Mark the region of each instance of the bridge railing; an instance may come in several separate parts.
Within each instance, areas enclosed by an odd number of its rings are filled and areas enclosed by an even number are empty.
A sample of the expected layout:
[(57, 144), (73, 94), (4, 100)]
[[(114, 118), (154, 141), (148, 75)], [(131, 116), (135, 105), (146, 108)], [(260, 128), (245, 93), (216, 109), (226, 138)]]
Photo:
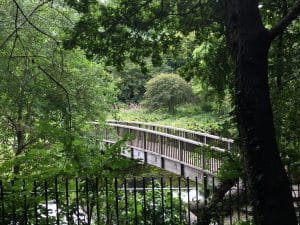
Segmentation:
[(225, 138), (220, 136), (214, 135), (207, 133), (195, 131), (187, 130), (189, 129), (180, 128), (169, 126), (157, 124), (153, 124), (144, 122), (128, 121), (119, 121), (109, 120), (108, 123), (125, 125), (130, 126), (156, 131), (173, 135), (189, 139), (206, 144), (213, 146), (218, 147), (229, 150), (233, 148), (234, 147), (234, 143), (233, 139)]
[[(221, 160), (224, 153), (229, 150), (216, 146), (212, 146), (205, 142), (201, 142), (185, 137), (173, 134), (169, 134), (172, 132), (161, 132), (166, 130), (166, 128), (158, 126), (153, 129), (149, 129), (150, 125), (145, 128), (141, 126), (131, 126), (132, 124), (128, 125), (123, 122), (117, 122), (109, 121), (108, 125), (114, 130), (114, 132), (110, 131), (106, 132), (105, 142), (115, 142), (118, 137), (122, 137), (127, 133), (133, 134), (133, 139), (127, 142), (128, 147), (132, 150), (131, 157), (136, 158), (140, 158), (149, 164), (156, 165), (160, 167), (184, 176), (194, 175), (196, 171), (201, 171), (202, 175), (205, 174), (213, 176), (217, 173), (221, 165)], [(190, 134), (185, 130), (178, 130), (186, 135)], [(205, 138), (213, 137), (215, 136), (206, 134)], [(231, 143), (229, 139), (226, 139), (227, 143)]]

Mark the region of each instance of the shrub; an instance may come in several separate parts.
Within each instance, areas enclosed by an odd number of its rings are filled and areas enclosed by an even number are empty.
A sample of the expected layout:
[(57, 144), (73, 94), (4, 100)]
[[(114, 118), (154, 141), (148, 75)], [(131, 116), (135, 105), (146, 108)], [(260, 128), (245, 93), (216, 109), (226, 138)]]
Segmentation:
[(163, 73), (156, 76), (150, 80), (146, 84), (146, 91), (144, 97), (144, 103), (147, 108), (155, 110), (156, 109), (166, 109), (172, 113), (175, 111), (175, 107), (184, 103), (190, 102), (193, 97), (192, 89), (188, 83), (182, 78), (176, 74), (167, 74)]

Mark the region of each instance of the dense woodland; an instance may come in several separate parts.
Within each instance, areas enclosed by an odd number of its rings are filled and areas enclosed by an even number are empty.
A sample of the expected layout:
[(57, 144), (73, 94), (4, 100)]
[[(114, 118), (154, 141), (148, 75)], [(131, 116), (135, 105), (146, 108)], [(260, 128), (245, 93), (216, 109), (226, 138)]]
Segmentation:
[[(241, 150), (233, 157), (229, 157), (222, 170), (219, 187), (204, 211), (203, 224), (209, 224), (217, 204), (227, 191), (241, 178), (246, 177), (250, 188), (255, 224), (297, 224), (290, 188), (291, 181), (300, 183), (300, 13), (300, 0), (244, 0), (199, 1), (195, 0), (78, 0), (0, 0), (0, 164), (0, 176), (2, 180), (49, 178), (60, 175), (73, 177), (80, 176), (123, 176), (134, 171), (136, 163), (120, 156), (126, 138), (111, 147), (99, 142), (107, 119), (153, 122), (176, 126), (234, 138)], [(99, 122), (97, 129), (92, 125), (93, 120)]]

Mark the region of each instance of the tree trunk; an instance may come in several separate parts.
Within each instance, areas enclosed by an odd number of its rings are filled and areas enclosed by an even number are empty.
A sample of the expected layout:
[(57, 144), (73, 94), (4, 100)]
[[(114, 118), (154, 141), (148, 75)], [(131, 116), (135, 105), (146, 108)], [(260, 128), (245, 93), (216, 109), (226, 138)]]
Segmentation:
[[(22, 107), (20, 104), (18, 111), (18, 121), (16, 124), (15, 129), (17, 141), (17, 146), (15, 151), (15, 155), (16, 157), (22, 153), (24, 149), (25, 143), (25, 128), (23, 124), (22, 117)], [(20, 172), (20, 165), (17, 163), (16, 163), (13, 168), (14, 174), (19, 174)]]
[(222, 200), (226, 199), (225, 195), (238, 181), (238, 179), (229, 179), (225, 181), (223, 181), (217, 186), (216, 186), (209, 202), (207, 205), (203, 202), (194, 203), (191, 203), (190, 208), (191, 212), (193, 212), (197, 217), (197, 225), (207, 225), (211, 224), (211, 220), (214, 218), (220, 217), (219, 215), (223, 213), (225, 211), (220, 211), (219, 203), (223, 201)]
[(254, 221), (256, 225), (297, 225), (297, 220), (293, 205), (291, 188), (278, 151), (275, 135), (272, 112), (269, 93), (268, 78), (268, 53), (271, 40), (269, 36), (269, 32), (263, 26), (259, 13), (257, 1), (251, 0), (232, 0), (228, 2), (229, 21), (228, 32), (234, 59), (236, 63), (235, 91), (236, 95), (236, 111), (242, 151), (244, 159), (244, 165), (247, 176), (252, 198)]

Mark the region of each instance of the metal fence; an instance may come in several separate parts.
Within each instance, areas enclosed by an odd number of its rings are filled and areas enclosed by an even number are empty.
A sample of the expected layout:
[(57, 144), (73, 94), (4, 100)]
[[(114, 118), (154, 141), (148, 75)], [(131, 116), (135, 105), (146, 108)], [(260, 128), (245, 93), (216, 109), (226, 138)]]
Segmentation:
[[(209, 203), (209, 197), (215, 189), (215, 181), (210, 185), (205, 177), (201, 181), (196, 178), (192, 180), (179, 177), (157, 178), (146, 178), (56, 178), (40, 181), (34, 181), (16, 180), (8, 182), (0, 181), (0, 224), (4, 225), (39, 224), (77, 224), (118, 225), (122, 224), (135, 225), (170, 225), (198, 224), (201, 220), (201, 214), (204, 205)], [(233, 224), (237, 221), (246, 221), (251, 219), (251, 207), (249, 201), (247, 186), (240, 182), (228, 192), (218, 206), (217, 214), (215, 214), (212, 224)], [(300, 190), (299, 185), (293, 185), (293, 195), (295, 199), (295, 206), (299, 203)], [(299, 214), (299, 207), (295, 207), (298, 214)]]

